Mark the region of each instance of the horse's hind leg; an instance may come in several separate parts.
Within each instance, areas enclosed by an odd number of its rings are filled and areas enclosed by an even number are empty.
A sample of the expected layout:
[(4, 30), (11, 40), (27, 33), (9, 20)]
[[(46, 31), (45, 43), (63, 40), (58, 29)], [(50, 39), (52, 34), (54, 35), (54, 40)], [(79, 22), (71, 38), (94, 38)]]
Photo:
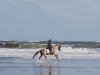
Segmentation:
[(47, 59), (46, 55), (44, 54), (43, 54), (46, 59)]
[(34, 60), (35, 56), (41, 51), (38, 51), (34, 54), (33, 58)]
[(60, 63), (59, 57), (58, 59), (58, 55), (55, 55), (55, 56)]
[(50, 62), (50, 60), (48, 60), (46, 55), (44, 53), (44, 57)]
[(40, 60), (43, 55), (41, 54), (39, 58)]

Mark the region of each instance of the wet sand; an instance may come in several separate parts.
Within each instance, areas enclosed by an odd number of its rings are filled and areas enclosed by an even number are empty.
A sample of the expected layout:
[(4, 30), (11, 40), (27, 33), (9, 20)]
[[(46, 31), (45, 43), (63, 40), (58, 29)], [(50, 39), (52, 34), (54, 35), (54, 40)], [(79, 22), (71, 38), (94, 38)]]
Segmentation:
[(61, 62), (59, 62), (56, 60), (49, 60), (52, 62), (50, 62), (43, 60), (35, 60), (31, 59), (15, 58), (0, 58), (0, 75), (100, 75), (100, 59), (62, 59)]

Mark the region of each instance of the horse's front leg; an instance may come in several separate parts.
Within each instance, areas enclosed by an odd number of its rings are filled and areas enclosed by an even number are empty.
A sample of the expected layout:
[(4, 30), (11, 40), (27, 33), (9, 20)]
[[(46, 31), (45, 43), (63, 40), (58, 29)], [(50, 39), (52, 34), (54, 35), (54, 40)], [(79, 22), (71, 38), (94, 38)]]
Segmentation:
[(59, 57), (58, 59), (58, 55), (55, 55), (55, 56), (60, 63)]

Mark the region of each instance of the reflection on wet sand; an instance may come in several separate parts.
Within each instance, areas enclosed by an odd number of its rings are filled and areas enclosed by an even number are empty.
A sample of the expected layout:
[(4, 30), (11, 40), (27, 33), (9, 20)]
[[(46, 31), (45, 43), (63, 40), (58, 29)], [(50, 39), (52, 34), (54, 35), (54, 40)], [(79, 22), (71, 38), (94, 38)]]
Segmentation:
[(59, 64), (53, 64), (55, 65), (49, 64), (42, 64), (38, 66), (37, 66), (35, 71), (35, 75), (60, 75), (60, 71)]

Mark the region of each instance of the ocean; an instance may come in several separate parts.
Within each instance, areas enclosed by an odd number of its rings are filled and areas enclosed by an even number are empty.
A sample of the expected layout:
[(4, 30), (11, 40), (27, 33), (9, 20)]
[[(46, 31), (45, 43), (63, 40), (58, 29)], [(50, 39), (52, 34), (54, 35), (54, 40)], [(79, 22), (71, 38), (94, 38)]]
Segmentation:
[(67, 47), (63, 47), (62, 46), (61, 51), (58, 52), (59, 58), (60, 58), (60, 62), (58, 62), (54, 56), (47, 56), (50, 61), (49, 63), (45, 58), (44, 60), (44, 56), (41, 60), (38, 59), (39, 55), (34, 59), (32, 59), (32, 57), (36, 51), (41, 50), (39, 49), (26, 49), (4, 48), (0, 48), (0, 75), (100, 75), (100, 49), (98, 48), (77, 48)]

